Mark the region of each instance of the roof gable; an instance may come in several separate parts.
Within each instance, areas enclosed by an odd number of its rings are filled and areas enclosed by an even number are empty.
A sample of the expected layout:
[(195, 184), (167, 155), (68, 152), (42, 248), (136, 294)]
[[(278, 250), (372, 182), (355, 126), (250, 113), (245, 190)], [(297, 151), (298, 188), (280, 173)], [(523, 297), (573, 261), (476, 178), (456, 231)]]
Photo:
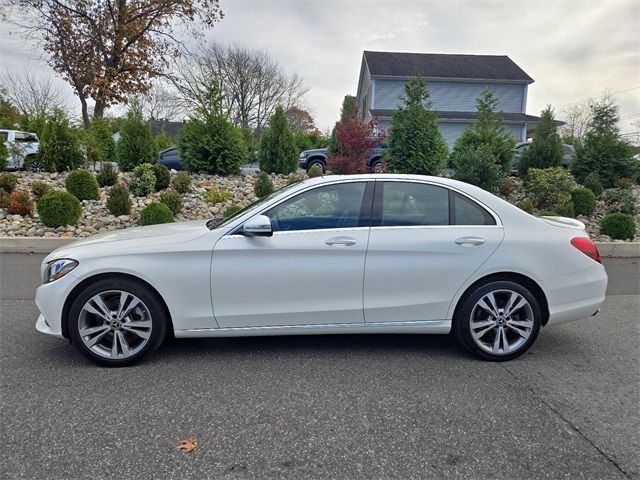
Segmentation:
[(530, 77), (514, 62), (507, 55), (477, 55), (383, 52), (364, 51), (364, 57), (369, 68), (371, 76), (384, 76), (407, 77), (419, 75), (428, 78), (450, 78), (492, 80), (507, 80), (531, 83), (535, 81)]

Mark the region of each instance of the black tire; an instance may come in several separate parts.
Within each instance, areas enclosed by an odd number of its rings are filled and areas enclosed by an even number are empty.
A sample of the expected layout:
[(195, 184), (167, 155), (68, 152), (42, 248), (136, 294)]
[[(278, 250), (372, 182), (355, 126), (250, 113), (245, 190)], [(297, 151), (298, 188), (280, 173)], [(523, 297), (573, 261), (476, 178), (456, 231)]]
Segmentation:
[(383, 160), (377, 159), (372, 162), (371, 167), (370, 167), (373, 172), (378, 173), (383, 173), (384, 171), (384, 165), (382, 161)]
[[(517, 357), (527, 351), (533, 344), (538, 336), (541, 324), (541, 308), (535, 296), (526, 287), (511, 281), (493, 281), (478, 287), (473, 291), (463, 297), (453, 320), (453, 332), (459, 342), (467, 351), (480, 358), (491, 361), (506, 361)], [(530, 306), (533, 324), (531, 328), (527, 330), (529, 335), (519, 347), (512, 352), (495, 354), (484, 349), (474, 340), (471, 328), (472, 315), (476, 314), (474, 310), (479, 301), (488, 294), (495, 292), (497, 301), (501, 300), (500, 295), (506, 296), (505, 291), (515, 292), (523, 297)], [(499, 331), (497, 325), (494, 330), (488, 330), (486, 336), (495, 339)], [(520, 342), (520, 337), (507, 327), (502, 328)]]
[(317, 165), (318, 166), (321, 168), (323, 173), (325, 173), (326, 169), (326, 167), (324, 163), (320, 160), (312, 160), (308, 163), (307, 170), (307, 174), (311, 169), (311, 168)]
[[(74, 301), (70, 309), (68, 320), (68, 330), (70, 339), (84, 356), (97, 364), (108, 367), (121, 367), (135, 364), (156, 350), (164, 341), (170, 324), (170, 320), (163, 303), (157, 293), (141, 282), (132, 279), (114, 278), (108, 278), (95, 282), (80, 293)], [(97, 294), (114, 290), (123, 291), (134, 295), (139, 298), (148, 309), (151, 319), (151, 332), (147, 341), (138, 352), (125, 358), (107, 358), (96, 353), (86, 346), (79, 333), (80, 315), (85, 304)]]

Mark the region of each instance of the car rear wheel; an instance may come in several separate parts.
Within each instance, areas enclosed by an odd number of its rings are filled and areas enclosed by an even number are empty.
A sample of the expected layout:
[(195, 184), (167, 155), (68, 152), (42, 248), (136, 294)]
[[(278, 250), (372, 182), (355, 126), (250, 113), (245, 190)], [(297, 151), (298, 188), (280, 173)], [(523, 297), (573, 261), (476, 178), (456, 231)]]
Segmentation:
[(471, 353), (486, 360), (501, 361), (513, 359), (528, 350), (535, 341), (539, 332), (541, 319), (541, 309), (534, 295), (522, 285), (508, 281), (494, 281), (478, 287), (465, 298), (454, 319), (454, 333), (462, 345)]
[(104, 366), (115, 367), (131, 365), (157, 349), (165, 338), (169, 322), (163, 305), (156, 293), (141, 283), (127, 279), (105, 279), (96, 282), (80, 293), (71, 307), (68, 326), (70, 338), (83, 355), (95, 362)]
[(371, 167), (374, 173), (384, 173), (385, 171), (385, 167), (384, 163), (380, 160), (376, 160), (372, 163)]

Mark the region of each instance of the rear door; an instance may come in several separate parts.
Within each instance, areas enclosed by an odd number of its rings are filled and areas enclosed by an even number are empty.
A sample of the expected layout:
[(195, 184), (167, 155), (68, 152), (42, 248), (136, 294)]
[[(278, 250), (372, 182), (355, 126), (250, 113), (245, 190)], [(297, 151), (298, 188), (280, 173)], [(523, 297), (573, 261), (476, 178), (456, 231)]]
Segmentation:
[(430, 320), (444, 320), (451, 301), (459, 288), (469, 277), (495, 250), (503, 239), (503, 229), (497, 217), (473, 200), (440, 185), (417, 181), (377, 181), (365, 270), (364, 285), (364, 301), (365, 319), (366, 323)]

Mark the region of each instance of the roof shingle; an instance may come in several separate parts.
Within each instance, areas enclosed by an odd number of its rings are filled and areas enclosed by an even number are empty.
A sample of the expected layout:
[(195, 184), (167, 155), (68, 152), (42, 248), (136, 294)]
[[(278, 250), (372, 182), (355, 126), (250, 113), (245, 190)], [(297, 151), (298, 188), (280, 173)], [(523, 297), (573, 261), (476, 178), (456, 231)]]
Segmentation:
[(371, 76), (390, 76), (407, 77), (419, 75), (428, 78), (454, 78), (492, 80), (511, 80), (531, 83), (535, 81), (529, 76), (514, 62), (506, 55), (482, 55), (446, 54), (384, 52), (363, 51)]

